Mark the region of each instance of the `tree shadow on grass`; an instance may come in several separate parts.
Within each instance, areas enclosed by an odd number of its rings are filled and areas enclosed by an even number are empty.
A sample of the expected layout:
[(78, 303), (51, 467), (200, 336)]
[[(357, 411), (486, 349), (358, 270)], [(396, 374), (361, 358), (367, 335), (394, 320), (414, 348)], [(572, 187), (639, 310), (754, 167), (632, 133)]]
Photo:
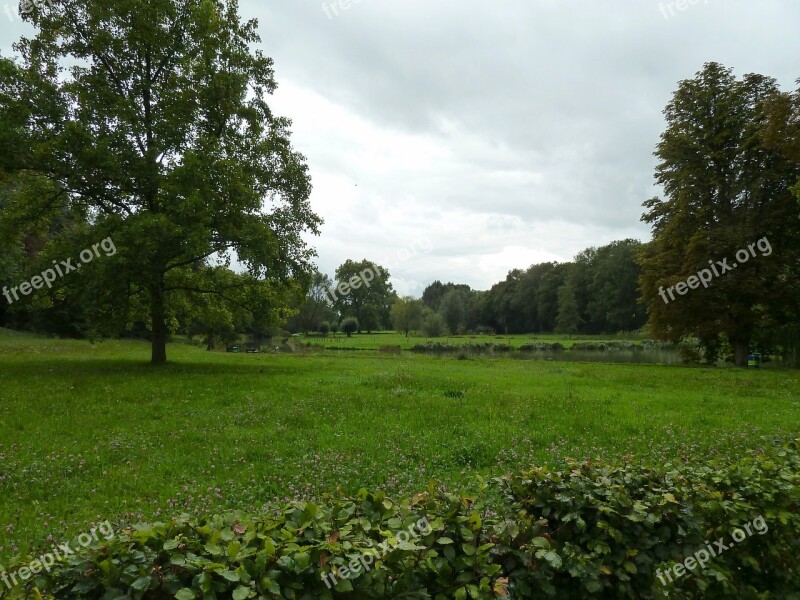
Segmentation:
[(4, 377), (26, 379), (33, 377), (92, 376), (160, 377), (165, 376), (184, 377), (216, 375), (227, 376), (255, 376), (272, 377), (299, 373), (299, 365), (276, 364), (268, 359), (238, 364), (194, 361), (182, 362), (177, 361), (155, 366), (137, 360), (125, 359), (106, 359), (102, 358), (81, 360), (74, 359), (60, 360), (37, 360), (16, 360), (12, 363), (3, 365), (2, 370)]

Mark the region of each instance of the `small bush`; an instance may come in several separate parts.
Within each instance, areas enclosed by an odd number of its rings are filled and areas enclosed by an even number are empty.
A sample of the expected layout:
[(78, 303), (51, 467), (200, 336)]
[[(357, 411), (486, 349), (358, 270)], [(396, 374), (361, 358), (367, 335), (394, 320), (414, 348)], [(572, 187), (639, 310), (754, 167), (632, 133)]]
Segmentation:
[(379, 348), (379, 352), (383, 353), (394, 354), (402, 354), (402, 347), (398, 345), (384, 345)]
[(359, 330), (359, 323), (357, 319), (353, 317), (350, 317), (343, 320), (340, 325), (340, 330), (346, 333), (347, 337), (351, 337), (351, 335)]
[(422, 329), (426, 336), (433, 337), (441, 337), (445, 332), (447, 327), (444, 319), (439, 313), (431, 313), (424, 319)]

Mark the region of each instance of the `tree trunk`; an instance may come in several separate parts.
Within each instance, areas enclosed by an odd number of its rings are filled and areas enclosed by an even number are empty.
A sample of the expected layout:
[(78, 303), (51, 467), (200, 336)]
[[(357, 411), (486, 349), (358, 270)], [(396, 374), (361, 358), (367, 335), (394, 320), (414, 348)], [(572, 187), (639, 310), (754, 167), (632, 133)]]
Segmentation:
[(734, 350), (735, 365), (739, 367), (748, 367), (749, 347), (749, 340), (733, 340), (732, 343)]
[(151, 316), (152, 328), (151, 351), (151, 364), (158, 365), (166, 363), (167, 358), (166, 353), (166, 347), (167, 329), (165, 319), (165, 302), (163, 286), (163, 276), (159, 274), (151, 291)]

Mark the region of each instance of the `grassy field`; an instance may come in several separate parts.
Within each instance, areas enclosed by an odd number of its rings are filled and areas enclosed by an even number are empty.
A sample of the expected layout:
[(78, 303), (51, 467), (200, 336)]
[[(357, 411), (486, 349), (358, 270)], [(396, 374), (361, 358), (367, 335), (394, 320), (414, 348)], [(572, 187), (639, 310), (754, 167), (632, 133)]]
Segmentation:
[(619, 458), (629, 456), (662, 462), (689, 456), (738, 453), (760, 446), (763, 436), (796, 436), (800, 414), (800, 372), (524, 361), (495, 358), (460, 360), (408, 354), (311, 352), (303, 354), (224, 354), (177, 343), (169, 348), (170, 365), (156, 369), (148, 365), (149, 345), (138, 342), (85, 342), (36, 338), (0, 330), (0, 564), (12, 554), (51, 540), (64, 541), (102, 520), (120, 523), (157, 520), (167, 514), (208, 512), (234, 508), (257, 510), (268, 500), (315, 496), (328, 491), (383, 487), (397, 497), (426, 487), (430, 481), (466, 488), (476, 485), (476, 474), (496, 475), (534, 463), (558, 464), (563, 456)]
[(544, 334), (484, 335), (471, 335), (445, 336), (433, 338), (422, 335), (411, 334), (407, 337), (401, 333), (393, 332), (381, 332), (369, 334), (354, 334), (349, 338), (341, 332), (336, 332), (323, 337), (319, 333), (294, 339), (301, 342), (332, 349), (339, 348), (366, 350), (378, 349), (385, 346), (399, 346), (403, 348), (409, 348), (415, 345), (430, 342), (437, 342), (455, 345), (491, 343), (492, 344), (507, 344), (514, 348), (518, 348), (523, 345), (539, 342), (553, 343), (557, 342), (568, 348), (577, 342), (584, 341), (600, 342), (605, 341), (617, 341), (621, 339), (637, 341), (637, 337), (594, 336), (584, 335), (568, 336), (552, 334)]

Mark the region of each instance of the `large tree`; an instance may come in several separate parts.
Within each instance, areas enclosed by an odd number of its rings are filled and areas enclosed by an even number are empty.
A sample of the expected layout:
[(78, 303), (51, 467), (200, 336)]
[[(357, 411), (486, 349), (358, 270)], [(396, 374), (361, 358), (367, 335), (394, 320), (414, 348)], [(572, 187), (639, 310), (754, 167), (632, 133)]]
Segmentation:
[(390, 274), (386, 268), (365, 259), (361, 261), (348, 260), (337, 268), (335, 275), (337, 282), (336, 289), (330, 291), (329, 296), (342, 317), (355, 317), (359, 325), (358, 332), (365, 330), (369, 332), (384, 327), (389, 327), (391, 322), (390, 310), (397, 298), (390, 280)]
[(597, 332), (612, 333), (623, 331), (635, 331), (644, 326), (647, 319), (646, 308), (640, 304), (639, 281), (641, 270), (636, 261), (637, 254), (641, 248), (641, 242), (628, 239), (615, 242), (597, 249), (592, 259), (589, 272), (587, 313), (593, 330)]
[(425, 306), (422, 301), (413, 298), (408, 295), (397, 300), (392, 307), (391, 312), (392, 323), (395, 330), (403, 332), (408, 338), (410, 331), (420, 329), (422, 325)]
[(88, 213), (95, 240), (112, 237), (119, 251), (113, 258), (114, 269), (99, 270), (130, 293), (144, 299), (152, 334), (152, 363), (165, 363), (170, 304), (177, 294), (229, 294), (225, 281), (211, 281), (197, 266), (212, 261), (223, 265), (236, 258), (247, 268), (247, 278), (235, 282), (275, 299), (274, 286), (307, 285), (313, 253), (300, 236), (305, 232), (317, 233), (320, 220), (311, 210), (308, 200), (311, 186), (303, 156), (294, 151), (289, 140), (289, 121), (273, 114), (265, 99), (276, 89), (271, 60), (252, 47), (260, 41), (255, 21), (241, 22), (235, 0), (66, 0), (55, 3), (35, 3), (30, 18), (38, 31), (32, 39), (23, 38), (14, 46), (22, 58), (21, 65), (0, 69), (0, 101), (0, 122), (13, 121), (19, 145), (1, 167), (13, 172), (35, 173), (51, 182), (50, 189), (26, 205), (31, 215), (57, 204), (82, 207)]
[(447, 292), (442, 298), (439, 304), (439, 313), (444, 320), (451, 334), (455, 335), (459, 334), (465, 325), (466, 317), (466, 295), (460, 290), (454, 289)]
[[(660, 160), (655, 179), (663, 186), (664, 198), (655, 198), (645, 203), (644, 221), (652, 225), (654, 239), (641, 252), (643, 301), (647, 305), (652, 327), (659, 336), (676, 340), (686, 335), (696, 336), (713, 352), (722, 334), (732, 344), (737, 365), (745, 365), (753, 331), (766, 320), (780, 318), (788, 306), (796, 306), (796, 273), (799, 245), (798, 205), (789, 188), (798, 180), (798, 160), (787, 153), (780, 139), (789, 128), (790, 113), (784, 114), (785, 123), (775, 123), (773, 106), (786, 100), (773, 79), (751, 74), (738, 81), (729, 69), (711, 62), (691, 80), (682, 81), (665, 110), (667, 126), (655, 153)], [(766, 236), (774, 251), (770, 257), (755, 257), (719, 277), (714, 277), (708, 288), (701, 287), (666, 303), (658, 291), (675, 286), (720, 261), (736, 262), (736, 253)]]

